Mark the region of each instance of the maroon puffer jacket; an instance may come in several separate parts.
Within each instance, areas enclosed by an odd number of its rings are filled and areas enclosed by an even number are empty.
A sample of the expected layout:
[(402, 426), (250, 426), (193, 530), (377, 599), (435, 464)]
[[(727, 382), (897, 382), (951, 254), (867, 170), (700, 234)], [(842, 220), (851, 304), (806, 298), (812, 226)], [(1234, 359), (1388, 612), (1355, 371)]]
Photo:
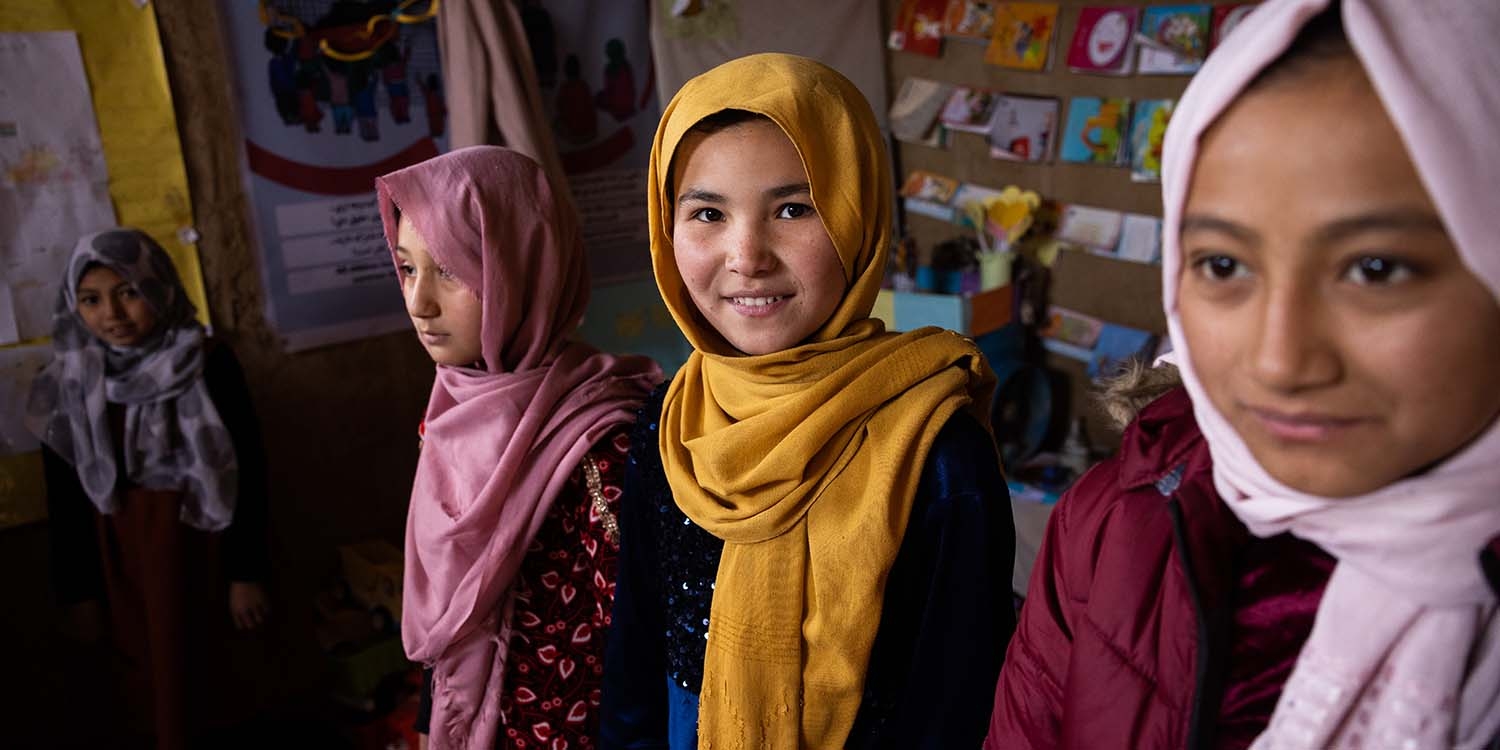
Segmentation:
[[(1196, 425), (1187, 392), (1179, 386), (1148, 405), (1125, 432), (1119, 453), (1083, 476), (1054, 509), (998, 686), (986, 750), (1021, 748), (1208, 748), (1250, 740), (1258, 730), (1217, 726), (1233, 654), (1229, 631), (1235, 616), (1236, 558), (1251, 545), (1266, 542), (1253, 538), (1213, 490), (1209, 450)], [(1480, 556), (1491, 582), (1500, 591), (1500, 542), (1497, 538)], [(1326, 556), (1309, 544), (1285, 538), (1309, 551), (1302, 556)], [(1288, 666), (1303, 635), (1294, 636)]]

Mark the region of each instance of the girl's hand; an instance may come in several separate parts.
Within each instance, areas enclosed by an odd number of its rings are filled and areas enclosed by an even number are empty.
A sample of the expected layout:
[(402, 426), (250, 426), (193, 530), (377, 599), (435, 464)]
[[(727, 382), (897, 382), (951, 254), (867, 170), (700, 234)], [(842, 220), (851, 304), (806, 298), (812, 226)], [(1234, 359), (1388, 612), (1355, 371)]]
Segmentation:
[(263, 624), (270, 614), (270, 604), (264, 588), (260, 583), (248, 582), (231, 582), (229, 590), (229, 599), (230, 611), (236, 628), (240, 630), (253, 630)]

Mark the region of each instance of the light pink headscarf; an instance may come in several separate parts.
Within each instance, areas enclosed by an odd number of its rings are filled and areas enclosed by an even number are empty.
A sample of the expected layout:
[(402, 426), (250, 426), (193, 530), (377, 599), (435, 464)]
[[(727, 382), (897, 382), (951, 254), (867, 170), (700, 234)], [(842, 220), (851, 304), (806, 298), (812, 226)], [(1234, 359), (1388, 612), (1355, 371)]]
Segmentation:
[(430, 743), (433, 750), (495, 747), (509, 627), (510, 589), (526, 551), (563, 486), (590, 447), (613, 428), (632, 419), (641, 400), (663, 376), (654, 363), (642, 357), (614, 357), (569, 338), (580, 322), (589, 294), (583, 249), (572, 214), (557, 202), (542, 169), (526, 156), (500, 147), (479, 146), (458, 150), (378, 178), (377, 187), (386, 238), (393, 249), (397, 240), (397, 210), (428, 243), (430, 255), (483, 301), (481, 335), (484, 370), (439, 365), (425, 418), (425, 438), (415, 477), (407, 527), (402, 629), (407, 656), (434, 668)]
[[(1384, 748), (1479, 747), (1500, 732), (1500, 632), (1495, 599), (1479, 567), (1479, 550), (1500, 531), (1500, 427), (1492, 425), (1477, 440), (1429, 471), (1360, 497), (1332, 499), (1301, 494), (1272, 479), (1211, 402), (1193, 368), (1175, 302), (1182, 258), (1178, 234), (1200, 137), (1260, 71), (1281, 55), (1308, 20), (1328, 6), (1330, 0), (1269, 0), (1239, 25), (1194, 78), (1174, 112), (1164, 146), (1164, 302), (1174, 346), (1201, 427), (1211, 449), (1217, 492), (1254, 534), (1265, 537), (1287, 531), (1321, 546), (1339, 560), (1319, 606), (1315, 625), (1257, 748), (1373, 747)], [(1343, 0), (1345, 31), (1467, 266), (1500, 298), (1500, 159), (1495, 158), (1496, 124), (1500, 122), (1500, 44), (1500, 3), (1484, 0), (1435, 4), (1398, 0)]]

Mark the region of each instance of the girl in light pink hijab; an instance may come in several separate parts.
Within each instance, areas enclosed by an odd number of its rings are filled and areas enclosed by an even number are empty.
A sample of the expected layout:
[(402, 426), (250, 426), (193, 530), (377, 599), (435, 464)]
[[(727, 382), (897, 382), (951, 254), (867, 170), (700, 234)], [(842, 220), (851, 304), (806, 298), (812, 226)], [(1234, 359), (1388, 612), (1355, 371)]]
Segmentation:
[(437, 365), (408, 518), (401, 629), (408, 657), (428, 667), (420, 725), (433, 748), (551, 747), (556, 740), (576, 747), (595, 735), (604, 639), (611, 604), (618, 531), (614, 521), (629, 425), (641, 400), (662, 377), (656, 365), (641, 357), (612, 357), (572, 338), (588, 301), (588, 277), (576, 222), (566, 206), (558, 202), (541, 167), (524, 155), (495, 146), (464, 148), (377, 179), (382, 218), (413, 325)]
[(1500, 164), (1495, 152), (1500, 118), (1500, 5), (1490, 0), (1418, 4), (1407, 0), (1270, 0), (1254, 11), (1211, 56), (1176, 108), (1164, 142), (1164, 305), (1184, 389), (1151, 402), (1126, 432), (1122, 453), (1082, 479), (1058, 505), (1000, 685), (988, 746), (1096, 746), (1113, 729), (1118, 746), (1299, 748), (1484, 748), (1500, 738), (1500, 316)]

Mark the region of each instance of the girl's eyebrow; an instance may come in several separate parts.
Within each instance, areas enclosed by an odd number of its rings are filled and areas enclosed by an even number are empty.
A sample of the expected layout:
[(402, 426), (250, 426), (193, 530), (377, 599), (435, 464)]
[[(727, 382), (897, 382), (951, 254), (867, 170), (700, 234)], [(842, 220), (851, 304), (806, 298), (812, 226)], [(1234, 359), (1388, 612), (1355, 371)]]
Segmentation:
[(399, 255), (409, 256), (409, 251), (404, 247), (398, 244), (394, 249), (395, 253)]
[(772, 188), (765, 191), (766, 196), (774, 199), (787, 197), (804, 193), (810, 193), (810, 185), (806, 182), (794, 183)]
[(1252, 244), (1259, 241), (1259, 234), (1251, 228), (1227, 219), (1207, 214), (1192, 214), (1184, 217), (1179, 231), (1184, 234), (1194, 231), (1206, 231), (1217, 232), (1228, 235), (1238, 241), (1248, 244)]
[(1399, 208), (1390, 210), (1375, 211), (1333, 221), (1319, 229), (1317, 233), (1318, 240), (1324, 243), (1331, 243), (1350, 238), (1364, 232), (1375, 231), (1426, 231), (1442, 233), (1446, 231), (1440, 219), (1429, 212), (1416, 209)]
[(722, 203), (726, 202), (726, 198), (722, 195), (698, 188), (687, 188), (679, 196), (678, 203), (682, 204), (694, 201), (713, 203)]

